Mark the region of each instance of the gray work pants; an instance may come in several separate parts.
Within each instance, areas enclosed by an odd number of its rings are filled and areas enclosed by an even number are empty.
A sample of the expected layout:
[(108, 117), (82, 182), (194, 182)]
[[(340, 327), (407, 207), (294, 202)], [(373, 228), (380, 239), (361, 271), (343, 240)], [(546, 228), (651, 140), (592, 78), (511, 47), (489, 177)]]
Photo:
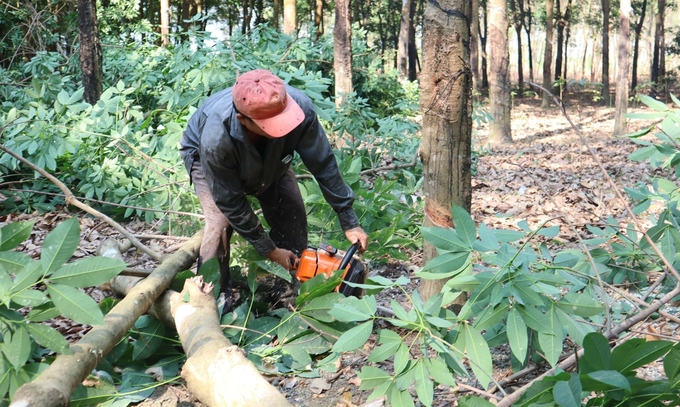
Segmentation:
[[(306, 213), (303, 200), (294, 173), (290, 169), (262, 193), (256, 197), (260, 204), (265, 219), (271, 228), (269, 235), (277, 246), (295, 252), (298, 256), (308, 246), (308, 234)], [(204, 176), (200, 161), (197, 157), (192, 166), (191, 177), (205, 217), (205, 227), (203, 240), (200, 249), (198, 264), (199, 269), (204, 261), (217, 257), (220, 267), (220, 291), (231, 296), (231, 283), (229, 271), (230, 251), (229, 244), (233, 230), (226, 217), (216, 205)]]

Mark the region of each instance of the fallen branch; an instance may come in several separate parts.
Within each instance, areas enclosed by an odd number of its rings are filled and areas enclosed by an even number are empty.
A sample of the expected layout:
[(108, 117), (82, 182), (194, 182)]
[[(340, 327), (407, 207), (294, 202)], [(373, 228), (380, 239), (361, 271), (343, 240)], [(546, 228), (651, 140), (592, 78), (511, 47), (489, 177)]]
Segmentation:
[(20, 161), (52, 182), (63, 192), (65, 201), (67, 205), (72, 205), (104, 221), (123, 235), (135, 246), (155, 260), (160, 262), (162, 260), (161, 255), (152, 250), (143, 244), (122, 226), (106, 215), (85, 204), (78, 200), (72, 192), (66, 185), (43, 169), (37, 166), (0, 143), (0, 149)]
[(20, 387), (15, 394), (10, 407), (60, 407), (68, 405), (70, 396), (75, 389), (127, 333), (137, 319), (148, 310), (156, 299), (169, 287), (177, 273), (190, 267), (197, 257), (203, 233), (199, 232), (179, 250), (167, 258), (153, 273), (130, 290), (129, 294), (114, 307), (105, 317), (105, 324), (96, 326), (77, 343), (70, 346), (72, 355), (59, 355), (51, 365), (33, 381)]

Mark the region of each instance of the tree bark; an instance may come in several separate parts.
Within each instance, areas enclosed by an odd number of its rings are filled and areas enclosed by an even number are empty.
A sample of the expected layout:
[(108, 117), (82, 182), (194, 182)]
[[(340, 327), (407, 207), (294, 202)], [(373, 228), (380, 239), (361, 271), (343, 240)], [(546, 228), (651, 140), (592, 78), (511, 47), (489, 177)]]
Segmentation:
[[(563, 61), (563, 73), (562, 78), (567, 81), (568, 75), (568, 64), (569, 46), (571, 23), (571, 18), (572, 0), (568, 0), (568, 1), (564, 16), (565, 26), (565, 37), (563, 53), (564, 56)], [(563, 87), (563, 93), (566, 88), (566, 82)]]
[(280, 16), (281, 0), (273, 0), (273, 26), (275, 30), (275, 31), (279, 32), (280, 30), (280, 23), (279, 25)]
[(160, 0), (160, 15), (161, 45), (166, 48), (169, 44), (170, 18), (169, 0)]
[[(543, 68), (543, 87), (546, 89), (551, 89), (551, 74), (552, 52), (553, 26), (553, 10), (554, 4), (553, 0), (546, 0), (545, 4), (546, 10), (546, 35)], [(550, 95), (543, 91), (542, 96), (542, 102), (541, 107), (546, 108), (550, 106), (551, 100)]]
[(529, 68), (529, 76), (531, 81), (534, 81), (533, 64), (533, 58), (531, 40), (531, 33), (532, 17), (531, 4), (530, 0), (528, 0), (527, 3), (528, 8), (526, 14), (523, 6), (523, 1), (519, 1), (521, 15), (524, 16), (526, 15), (527, 21), (523, 23), (527, 37), (528, 56)]
[(401, 81), (409, 77), (408, 71), (409, 65), (409, 52), (408, 48), (409, 42), (409, 34), (412, 18), (411, 12), (413, 0), (402, 0), (402, 5), (400, 27), (398, 36), (397, 59), (397, 64), (398, 76)]
[(481, 46), (481, 75), (482, 77), (481, 88), (486, 89), (489, 87), (487, 65), (487, 52), (486, 47), (488, 32), (488, 14), (485, 3), (483, 18), (483, 29), (480, 24), (479, 35)]
[(114, 307), (105, 317), (105, 325), (96, 326), (81, 339), (78, 343), (71, 345), (71, 355), (59, 355), (49, 367), (33, 381), (20, 387), (15, 394), (11, 406), (16, 407), (56, 407), (67, 406), (72, 392), (127, 333), (137, 319), (149, 309), (153, 303), (170, 285), (178, 272), (191, 266), (198, 254), (203, 233), (198, 233), (175, 253), (167, 258), (158, 268), (131, 290), (129, 294)]
[(335, 82), (335, 102), (336, 106), (340, 106), (344, 101), (346, 96), (352, 93), (353, 89), (352, 80), (352, 57), (351, 34), (350, 7), (350, 0), (336, 0), (335, 11), (336, 11), (334, 31), (334, 60)]
[(284, 7), (283, 26), (283, 32), (286, 34), (291, 35), (296, 32), (297, 22), (297, 11), (296, 0), (284, 0), (283, 3)]
[(627, 127), (625, 115), (627, 112), (629, 91), (628, 86), (628, 80), (630, 53), (630, 24), (631, 0), (620, 0), (620, 18), (618, 46), (617, 83), (616, 90), (614, 135), (625, 135)]
[(413, 0), (411, 0), (411, 23), (409, 27), (408, 56), (409, 54), (408, 63), (408, 77), (409, 81), (413, 81), (417, 80), (418, 72), (418, 55), (416, 41), (416, 33), (415, 26), (416, 22), (414, 21), (416, 14), (416, 2)]
[(609, 69), (609, 29), (610, 7), (610, 0), (602, 0), (603, 21), (602, 32), (603, 41), (602, 42), (602, 98), (604, 106), (610, 106), (611, 101), (610, 96)]
[[(423, 140), (421, 148), (424, 175), (425, 209), (424, 226), (454, 227), (450, 213), (453, 202), (470, 211), (471, 205), (471, 142), (472, 120), (471, 91), (472, 79), (466, 66), (469, 60), (469, 47), (470, 33), (468, 23), (471, 15), (470, 2), (465, 0), (443, 0), (438, 3), (428, 1), (423, 18), (423, 69), (420, 76), (421, 94), (421, 108), (423, 115)], [(424, 300), (440, 292), (446, 280), (422, 280), (419, 290)], [(436, 257), (436, 250), (430, 243), (424, 242), (424, 262)]]
[(632, 67), (632, 75), (631, 90), (635, 91), (635, 89), (637, 86), (638, 66), (639, 46), (643, 24), (645, 19), (647, 6), (647, 0), (643, 0), (642, 7), (639, 18), (635, 26), (635, 32), (633, 52)]
[(473, 85), (475, 90), (481, 89), (481, 82), (479, 66), (479, 0), (471, 0), (471, 25), (470, 30), (471, 34), (470, 49), (470, 64), (473, 80)]
[(103, 74), (102, 61), (102, 54), (97, 21), (96, 4), (96, 0), (78, 0), (78, 22), (80, 46), (80, 62), (82, 74), (82, 80), (84, 89), (83, 98), (86, 102), (94, 105), (100, 98), (102, 91)]
[(509, 75), (509, 68), (508, 32), (509, 26), (507, 12), (507, 0), (490, 0), (489, 9), (490, 73), (490, 85), (489, 89), (490, 105), (490, 114), (492, 118), (489, 129), (489, 142), (493, 144), (512, 142), (512, 138), (510, 121), (511, 117), (511, 105)]
[[(564, 43), (564, 34), (565, 22), (561, 10), (560, 0), (556, 0), (555, 7), (555, 18), (557, 25), (556, 33), (557, 32), (555, 52), (555, 58), (554, 81), (557, 82), (560, 78), (561, 80)], [(553, 93), (561, 96), (562, 85), (557, 85), (553, 88)]]

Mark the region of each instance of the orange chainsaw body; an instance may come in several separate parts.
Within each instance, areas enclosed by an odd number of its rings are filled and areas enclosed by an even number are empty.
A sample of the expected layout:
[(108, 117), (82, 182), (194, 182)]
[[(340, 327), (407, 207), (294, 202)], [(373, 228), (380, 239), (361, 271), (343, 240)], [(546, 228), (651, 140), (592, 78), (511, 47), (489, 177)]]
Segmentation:
[[(328, 245), (321, 244), (319, 248), (309, 248), (303, 251), (296, 266), (296, 278), (303, 282), (316, 276), (322, 273), (328, 276), (334, 271), (338, 270), (346, 253)], [(335, 291), (341, 292), (347, 296), (358, 292), (343, 282), (348, 281), (358, 283), (363, 283), (366, 277), (364, 265), (354, 255), (345, 268), (342, 277), (343, 283), (336, 287)]]

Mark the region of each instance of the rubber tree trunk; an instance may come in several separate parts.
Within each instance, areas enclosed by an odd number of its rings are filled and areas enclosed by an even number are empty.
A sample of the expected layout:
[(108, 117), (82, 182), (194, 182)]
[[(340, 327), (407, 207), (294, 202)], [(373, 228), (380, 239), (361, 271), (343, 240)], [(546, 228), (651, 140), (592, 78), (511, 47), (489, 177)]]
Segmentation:
[(128, 332), (136, 320), (148, 310), (156, 299), (169, 287), (178, 272), (186, 269), (192, 265), (197, 256), (202, 238), (201, 232), (186, 242), (177, 252), (170, 256), (146, 278), (134, 287), (125, 298), (118, 303), (105, 317), (105, 325), (96, 326), (81, 339), (78, 343), (71, 345), (71, 355), (59, 355), (51, 365), (33, 381), (22, 386), (16, 391), (10, 407), (59, 407), (68, 405), (70, 396), (75, 389)]
[(170, 25), (170, 4), (169, 0), (160, 0), (160, 17), (161, 25), (160, 23), (161, 37), (161, 45), (166, 48), (170, 43), (169, 39)]
[[(552, 52), (553, 28), (553, 18), (554, 0), (546, 0), (545, 4), (546, 12), (546, 34), (544, 55), (543, 68), (543, 87), (549, 91), (551, 88), (551, 81), (552, 79), (551, 74)], [(551, 102), (551, 97), (546, 92), (542, 92), (542, 102), (541, 107), (548, 108)]]
[(609, 30), (610, 8), (610, 0), (602, 0), (603, 24), (602, 29), (602, 101), (604, 106), (610, 106), (611, 101), (610, 98), (609, 65)]
[(323, 16), (324, 0), (315, 0), (314, 17), (314, 25), (316, 29), (316, 39), (319, 40), (324, 32)]
[(511, 104), (509, 74), (509, 67), (508, 32), (509, 26), (507, 12), (507, 0), (490, 0), (489, 5), (490, 81), (489, 79), (490, 114), (492, 118), (489, 129), (489, 142), (493, 144), (512, 142), (511, 123)]
[(409, 75), (408, 71), (409, 67), (409, 52), (408, 48), (409, 42), (409, 34), (412, 18), (411, 12), (413, 0), (402, 0), (402, 4), (400, 26), (398, 38), (397, 57), (397, 67), (399, 79), (402, 80), (407, 79)]
[(479, 66), (479, 0), (471, 0), (471, 25), (470, 32), (471, 30), (470, 53), (470, 66), (473, 78), (473, 85), (475, 90), (481, 89), (481, 82)]
[(521, 37), (522, 31), (522, 23), (523, 19), (520, 13), (520, 7), (518, 3), (523, 0), (511, 0), (510, 2), (513, 25), (517, 38), (517, 62), (518, 84), (518, 94), (521, 98), (524, 92), (523, 64), (522, 45), (522, 41)]
[(483, 16), (482, 20), (483, 26), (480, 23), (479, 33), (479, 37), (481, 46), (480, 51), (481, 49), (481, 78), (482, 76), (481, 88), (488, 89), (489, 85), (488, 81), (487, 60), (487, 47), (486, 49), (488, 34), (488, 12), (485, 4)]
[[(555, 55), (554, 80), (556, 82), (561, 79), (563, 58), (564, 42), (564, 36), (565, 22), (564, 17), (561, 11), (561, 7), (560, 0), (556, 0), (555, 7), (556, 32), (557, 36), (556, 40)], [(558, 85), (553, 88), (553, 93), (557, 95), (561, 95), (561, 86)]]
[(647, 0), (643, 0), (641, 12), (638, 20), (635, 26), (635, 31), (633, 51), (632, 64), (632, 75), (631, 90), (634, 91), (637, 86), (638, 67), (639, 47), (642, 29), (646, 14), (647, 4)]
[(101, 46), (100, 41), (97, 21), (96, 0), (78, 0), (78, 24), (80, 47), (80, 63), (82, 74), (82, 81), (84, 89), (83, 98), (86, 102), (94, 105), (100, 98), (102, 91), (102, 79), (103, 75)]
[(297, 8), (295, 0), (283, 0), (284, 9), (283, 20), (283, 31), (285, 34), (292, 35), (296, 31), (297, 23)]
[(334, 38), (334, 60), (335, 82), (335, 100), (336, 106), (340, 106), (344, 101), (345, 97), (353, 92), (352, 77), (352, 57), (351, 34), (350, 7), (350, 0), (336, 0), (335, 5), (335, 9), (336, 13), (334, 30), (333, 34)]
[[(421, 95), (420, 102), (423, 119), (423, 139), (421, 149), (424, 175), (425, 209), (424, 226), (454, 227), (451, 216), (451, 209), (453, 202), (469, 211), (471, 206), (471, 142), (472, 120), (471, 92), (472, 82), (468, 69), (470, 32), (468, 23), (471, 15), (470, 2), (466, 0), (441, 0), (436, 6), (434, 2), (428, 2), (423, 16), (423, 69), (420, 76)], [(447, 280), (422, 280), (419, 290), (424, 300), (439, 293)], [(436, 257), (436, 249), (426, 241), (424, 247), (424, 262)]]
[(630, 53), (630, 26), (631, 0), (620, 0), (620, 18), (618, 46), (617, 80), (615, 106), (615, 116), (614, 135), (621, 135), (625, 134), (627, 128), (625, 114), (627, 113), (629, 89), (628, 88), (628, 80)]
[(666, 0), (658, 0), (658, 8), (655, 17), (655, 32), (652, 63), (651, 72), (651, 81), (658, 85), (660, 80), (663, 76), (662, 69), (664, 26), (664, 19)]
[(526, 16), (527, 20), (523, 24), (527, 37), (528, 58), (529, 66), (529, 76), (531, 81), (534, 81), (533, 62), (533, 58), (531, 38), (531, 27), (532, 23), (531, 8), (531, 4), (529, 1), (527, 4), (527, 11), (525, 14), (524, 8), (524, 4), (523, 0), (519, 0), (520, 11), (522, 16)]

